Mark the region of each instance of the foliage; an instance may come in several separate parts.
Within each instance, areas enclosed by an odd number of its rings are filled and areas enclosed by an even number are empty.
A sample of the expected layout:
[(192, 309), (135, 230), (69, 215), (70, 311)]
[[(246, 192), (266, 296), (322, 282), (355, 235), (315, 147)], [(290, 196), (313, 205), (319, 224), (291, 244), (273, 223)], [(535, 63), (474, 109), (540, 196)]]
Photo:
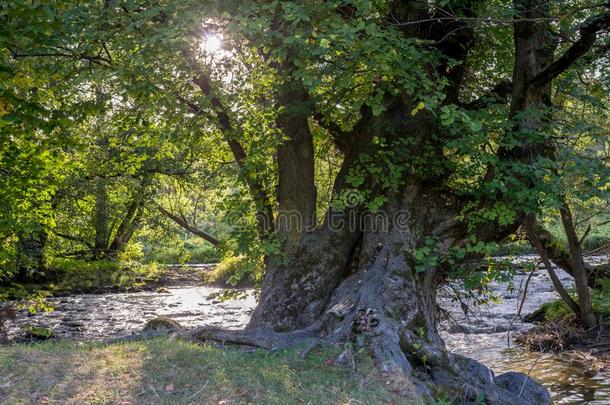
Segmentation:
[(210, 272), (206, 274), (204, 280), (208, 283), (217, 285), (235, 287), (239, 285), (252, 285), (259, 281), (262, 274), (262, 264), (260, 260), (253, 260), (245, 256), (227, 256)]
[[(329, 207), (345, 209), (345, 195), (332, 189), (345, 154), (330, 126), (348, 135), (365, 112), (378, 118), (393, 108), (386, 101), (400, 94), (405, 100), (406, 116), (435, 120), (435, 138), (421, 146), (416, 128), (403, 138), (378, 127), (371, 153), (360, 153), (346, 175), (346, 185), (359, 191), (359, 206), (373, 212), (384, 209), (389, 197), (413, 175), (470, 202), (459, 206), (469, 232), (463, 244), (444, 251), (438, 240), (429, 240), (406, 253), (420, 272), (439, 265), (450, 268), (476, 290), (501, 274), (491, 265), (482, 277), (459, 264), (470, 256), (490, 257), (498, 247), (477, 237), (477, 227), (490, 223), (508, 227), (525, 212), (556, 224), (556, 208), (565, 198), (581, 218), (578, 231), (588, 248), (602, 243), (603, 233), (596, 231), (605, 220), (598, 213), (607, 207), (609, 183), (607, 125), (607, 64), (568, 70), (553, 83), (552, 105), (513, 113), (488, 90), (511, 78), (514, 55), (511, 30), (516, 11), (509, 1), (476, 2), (477, 19), (466, 18), (475, 35), (473, 48), (461, 65), (438, 50), (443, 43), (404, 34), (409, 25), (387, 22), (394, 12), (392, 2), (361, 0), (317, 2), (198, 1), (88, 2), (55, 1), (52, 5), (18, 0), (2, 6), (0, 36), (0, 207), (0, 276), (16, 276), (19, 240), (35, 232), (49, 233), (44, 249), (52, 268), (67, 257), (101, 260), (96, 266), (82, 262), (83, 282), (91, 287), (90, 269), (112, 267), (105, 261), (184, 262), (209, 261), (231, 254), (253, 263), (266, 256), (280, 257), (282, 239), (276, 235), (261, 236), (256, 228), (263, 197), (272, 209), (277, 207), (278, 166), (275, 152), (286, 140), (276, 122), (286, 108), (278, 106), (278, 95), (292, 83), (298, 83), (308, 96), (305, 108), (315, 149), (316, 210), (320, 219)], [(558, 30), (578, 26), (596, 10), (588, 1), (551, 2)], [(193, 226), (217, 236), (223, 243), (218, 249), (195, 243), (159, 212), (159, 207), (184, 216)], [(555, 157), (539, 156), (528, 162), (500, 159), (499, 150), (514, 151), (520, 145), (551, 143), (556, 150)], [(242, 266), (227, 282), (234, 285), (240, 278), (260, 279), (259, 264)], [(449, 78), (442, 73), (462, 70), (465, 77), (461, 94), (451, 98)], [(435, 1), (428, 6), (463, 11), (464, 2)], [(135, 278), (127, 275), (109, 277), (103, 283), (123, 285)], [(544, 121), (537, 131), (518, 129), (521, 122)], [(214, 51), (205, 41), (214, 36), (222, 45)], [(219, 107), (225, 107), (228, 124), (219, 119)], [(572, 41), (561, 41), (556, 54), (563, 52)], [(242, 147), (244, 156), (235, 155), (235, 141)], [(209, 89), (196, 85), (205, 76)], [(471, 108), (475, 101), (483, 101), (481, 108)], [(493, 170), (493, 180), (484, 181)]]
[(66, 292), (91, 292), (109, 290), (125, 290), (141, 288), (156, 282), (162, 273), (162, 268), (155, 263), (143, 264), (136, 262), (120, 262), (107, 260), (103, 261), (91, 261), (72, 259), (54, 259), (49, 266), (49, 279), (43, 283), (26, 285), (14, 284), (0, 289), (0, 299), (3, 295), (5, 299), (17, 299), (30, 297), (33, 291), (38, 291), (43, 294)]

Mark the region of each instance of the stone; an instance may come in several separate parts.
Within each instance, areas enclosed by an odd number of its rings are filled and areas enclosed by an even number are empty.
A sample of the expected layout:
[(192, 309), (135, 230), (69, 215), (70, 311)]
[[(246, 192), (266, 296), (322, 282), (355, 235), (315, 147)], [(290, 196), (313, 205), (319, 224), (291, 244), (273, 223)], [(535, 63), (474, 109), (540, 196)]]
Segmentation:
[(549, 393), (547, 391), (543, 386), (525, 374), (516, 372), (506, 372), (494, 378), (495, 384), (508, 391), (528, 403), (540, 405), (552, 404)]
[(163, 330), (174, 331), (178, 331), (184, 328), (176, 321), (167, 317), (161, 316), (148, 321), (145, 325), (142, 332), (158, 331)]
[(487, 367), (478, 361), (458, 354), (453, 354), (454, 359), (459, 366), (461, 370), (464, 370), (470, 377), (475, 379), (474, 383), (480, 385), (484, 386), (488, 385), (493, 382), (494, 378), (493, 372)]

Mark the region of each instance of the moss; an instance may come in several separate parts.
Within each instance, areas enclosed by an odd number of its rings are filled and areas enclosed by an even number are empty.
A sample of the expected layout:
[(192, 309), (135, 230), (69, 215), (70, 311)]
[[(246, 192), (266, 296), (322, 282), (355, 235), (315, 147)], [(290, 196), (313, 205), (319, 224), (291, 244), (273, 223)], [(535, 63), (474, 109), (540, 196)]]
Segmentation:
[(53, 337), (53, 333), (50, 329), (42, 327), (38, 327), (27, 325), (24, 329), (26, 334), (26, 338), (34, 341), (45, 340), (51, 339)]
[(572, 312), (562, 300), (551, 301), (553, 302), (544, 303), (541, 307), (541, 309), (544, 313), (544, 317), (546, 321), (555, 321), (569, 317), (573, 316)]

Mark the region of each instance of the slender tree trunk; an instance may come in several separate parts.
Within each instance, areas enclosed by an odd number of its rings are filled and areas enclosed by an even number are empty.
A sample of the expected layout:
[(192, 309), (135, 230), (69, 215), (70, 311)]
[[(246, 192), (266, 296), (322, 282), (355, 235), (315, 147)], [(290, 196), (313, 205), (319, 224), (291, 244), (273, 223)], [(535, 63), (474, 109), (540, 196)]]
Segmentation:
[(122, 221), (117, 230), (112, 242), (107, 251), (107, 255), (114, 258), (119, 254), (123, 252), (136, 229), (138, 228), (141, 217), (143, 213), (143, 208), (141, 198), (136, 198), (130, 205)]
[(95, 187), (95, 215), (94, 219), (95, 235), (95, 239), (93, 251), (93, 255), (94, 259), (98, 259), (105, 254), (109, 246), (109, 240), (110, 236), (109, 227), (109, 218), (108, 195), (105, 180), (97, 177)]
[[(536, 223), (528, 236), (528, 238), (534, 247), (544, 253), (549, 259), (573, 278), (575, 273), (573, 269), (571, 256), (569, 251), (565, 249), (562, 242), (558, 240), (547, 230), (543, 228), (540, 224)], [(596, 266), (585, 263), (588, 286), (591, 288), (600, 288), (599, 279), (610, 277), (610, 267), (606, 264)], [(536, 243), (540, 243), (540, 249), (536, 248)]]
[(553, 265), (550, 260), (546, 248), (540, 239), (538, 229), (540, 228), (536, 223), (535, 219), (530, 216), (524, 224), (528, 238), (543, 261), (555, 289), (565, 303), (572, 311), (575, 315), (580, 317), (581, 314), (579, 306), (572, 298), (565, 289), (553, 268)]
[(572, 267), (579, 303), (581, 321), (587, 328), (591, 328), (597, 324), (597, 320), (593, 312), (587, 277), (587, 271), (583, 257), (581, 243), (576, 233), (571, 211), (565, 199), (560, 209), (560, 213), (564, 230), (568, 241), (568, 248), (570, 252)]

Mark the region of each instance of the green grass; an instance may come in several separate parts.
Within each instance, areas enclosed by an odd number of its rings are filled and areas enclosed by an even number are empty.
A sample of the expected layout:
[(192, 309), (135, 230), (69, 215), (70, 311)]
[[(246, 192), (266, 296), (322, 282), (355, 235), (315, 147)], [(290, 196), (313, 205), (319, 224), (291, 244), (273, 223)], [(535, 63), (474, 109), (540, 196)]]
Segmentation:
[(249, 353), (232, 349), (222, 349), (166, 339), (152, 340), (109, 345), (56, 342), (0, 347), (0, 404), (43, 403), (81, 404), (86, 403), (189, 404), (292, 404), (405, 403), (405, 398), (398, 396), (395, 382), (387, 381), (376, 371), (369, 356), (362, 353), (357, 355), (357, 372), (332, 363), (339, 351), (334, 349), (315, 350), (305, 359), (300, 358), (298, 350), (282, 351), (271, 353), (259, 350)]

